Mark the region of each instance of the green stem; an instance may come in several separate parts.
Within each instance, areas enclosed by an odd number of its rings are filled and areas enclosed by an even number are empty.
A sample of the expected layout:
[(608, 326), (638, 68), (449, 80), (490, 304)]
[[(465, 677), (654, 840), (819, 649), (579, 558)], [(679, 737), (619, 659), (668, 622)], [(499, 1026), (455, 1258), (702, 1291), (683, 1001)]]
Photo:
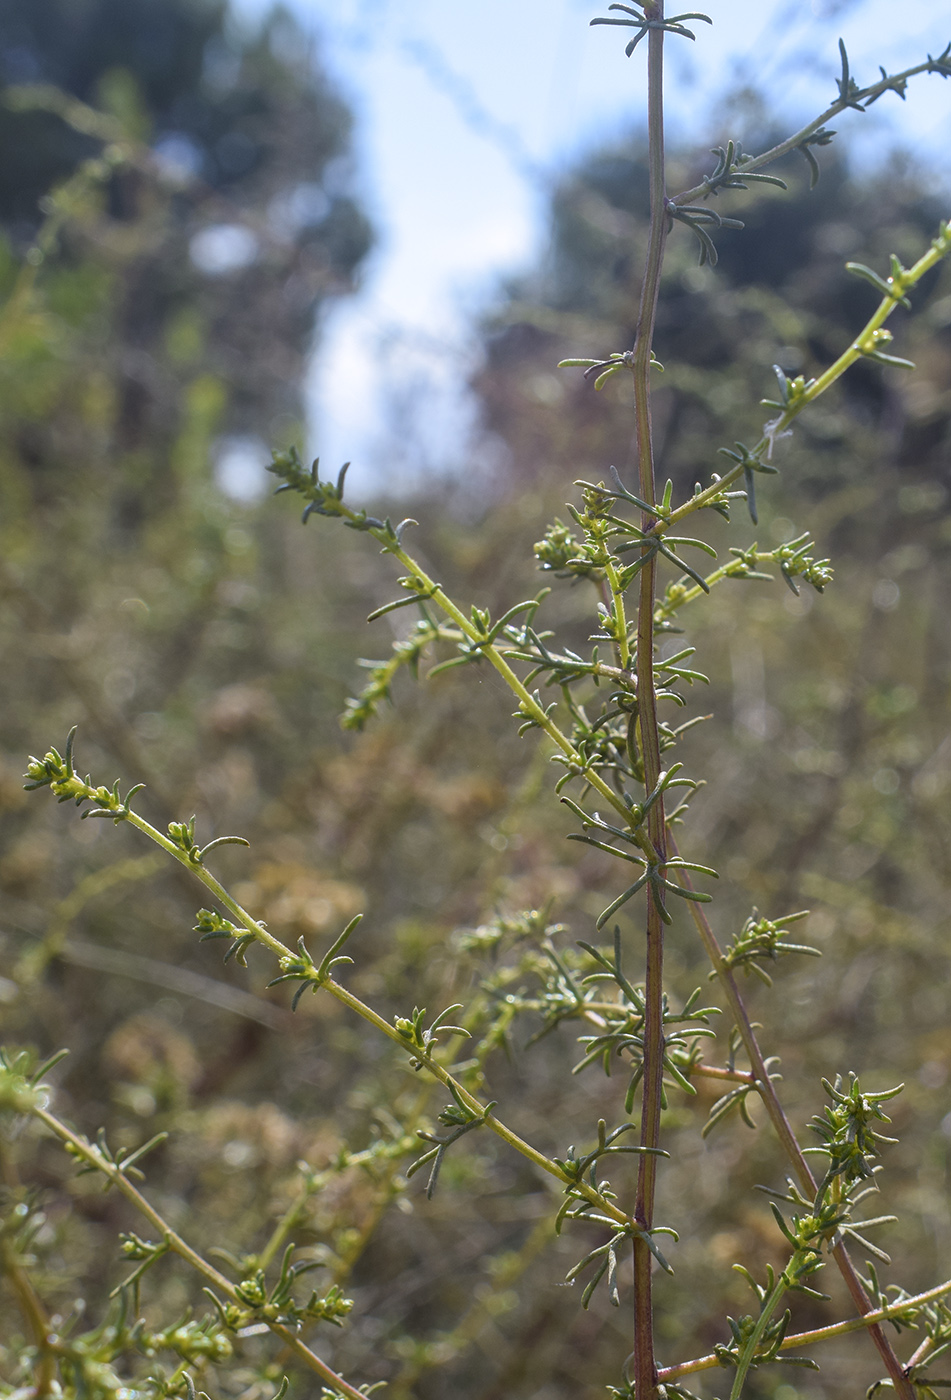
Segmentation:
[(907, 1373), (911, 1375), (916, 1367), (922, 1366), (940, 1343), (936, 1337), (926, 1337), (908, 1360), (905, 1367)]
[[(584, 772), (584, 781), (592, 788), (628, 823), (631, 813), (620, 796), (596, 771), (586, 768), (582, 756), (561, 729), (548, 715), (511, 667), (504, 652), (492, 642), (482, 642), (481, 652), (504, 680), (518, 699), (523, 713), (537, 724), (569, 761)], [(401, 546), (390, 546), (389, 550), (419, 581), (422, 593), (450, 617), (471, 642), (480, 642), (480, 633), (460, 609)], [(657, 850), (646, 831), (634, 831), (634, 837), (650, 860), (657, 861)], [(599, 673), (607, 674), (615, 668), (599, 668)], [(355, 514), (342, 507), (342, 513), (356, 518)]]
[[(195, 873), (225, 907), (240, 921), (244, 928), (280, 957), (292, 956), (291, 951), (239, 905), (207, 870), (189, 861), (180, 850), (142, 819), (136, 819), (132, 823), (149, 835)], [(619, 1223), (628, 1224), (631, 1219), (584, 1181), (577, 1182), (543, 1154), (522, 1139), (504, 1123), (492, 1114), (484, 1119), (487, 1126), (509, 1145), (541, 1169), (565, 1184), (575, 1185), (586, 1197)], [(342, 1004), (363, 1018), (405, 1052), (412, 1052), (412, 1048), (396, 1028), (331, 977), (327, 977), (320, 985)], [(472, 1112), (484, 1117), (486, 1107), (456, 1079), (434, 1057), (418, 1054), (419, 1061), (433, 1076), (447, 1087), (451, 1086)]]
[(254, 919), (228, 892), (204, 865), (191, 860), (182, 848), (130, 809), (124, 819), (152, 840), (198, 878), (221, 904), (261, 943), (279, 957), (292, 957), (292, 950), (271, 934), (264, 924)]
[(730, 1400), (740, 1400), (747, 1375), (754, 1361), (756, 1353), (768, 1326), (773, 1313), (784, 1295), (787, 1286), (785, 1273), (781, 1273), (769, 1296), (762, 1302), (760, 1315), (739, 1357), (733, 1384), (730, 1395)]
[[(704, 577), (706, 589), (697, 585), (684, 589), (682, 593), (674, 599), (662, 599), (657, 605), (655, 613), (655, 624), (673, 618), (682, 607), (706, 595), (718, 584), (731, 577), (748, 578), (741, 560), (735, 558)], [(757, 564), (766, 563), (776, 563), (773, 553), (758, 554), (754, 556)]]
[[(212, 1286), (237, 1305), (242, 1302), (235, 1288), (228, 1279), (212, 1266), (172, 1229), (161, 1215), (127, 1178), (118, 1166), (108, 1160), (97, 1148), (75, 1133), (47, 1110), (37, 1106), (31, 1109), (32, 1114), (63, 1142), (71, 1147), (75, 1155), (103, 1174), (138, 1210), (160, 1234), (168, 1250), (181, 1258)], [(289, 1328), (278, 1322), (267, 1321), (268, 1328), (302, 1361), (328, 1384), (352, 1400), (366, 1400), (365, 1395), (336, 1373)]]
[[(776, 437), (785, 431), (803, 409), (812, 403), (845, 373), (848, 368), (874, 348), (874, 333), (881, 329), (900, 301), (903, 294), (912, 287), (943, 258), (951, 252), (951, 229), (945, 225), (928, 250), (902, 275), (900, 291), (897, 287), (895, 294), (883, 297), (877, 309), (855, 340), (821, 376), (807, 385), (802, 393), (771, 423), (769, 434), (764, 434), (751, 452), (752, 457), (763, 460)], [(714, 484), (689, 499), (654, 526), (654, 534), (664, 534), (686, 517), (709, 505), (726, 489), (744, 475), (744, 465), (740, 463), (726, 471)]]
[(701, 1062), (690, 1066), (689, 1075), (690, 1079), (696, 1076), (733, 1082), (749, 1084), (756, 1088), (755, 1076), (750, 1072), (709, 1065)]
[[(752, 173), (793, 151), (829, 121), (850, 108), (851, 102), (838, 100), (820, 115), (797, 132), (782, 142), (744, 163), (737, 175), (741, 178), (743, 172)], [(888, 91), (895, 91), (895, 83), (903, 83), (920, 74), (934, 71), (930, 62), (924, 62), (861, 90), (851, 101), (860, 100), (867, 104)], [(671, 202), (679, 206), (693, 204), (699, 199), (708, 197), (713, 192), (713, 182), (709, 177), (693, 188), (675, 195)]]
[[(619, 1224), (630, 1225), (633, 1220), (586, 1182), (579, 1181), (525, 1141), (493, 1115), (487, 1116), (486, 1107), (443, 1067), (438, 1060), (415, 1049), (397, 1029), (332, 978), (328, 976), (320, 982), (336, 999), (359, 1015), (407, 1053), (413, 1054), (432, 1075), (447, 1087), (451, 1086), (470, 1110), (484, 1119), (485, 1124), (508, 1144), (548, 1174), (565, 1184), (574, 1186), (589, 1200)], [(203, 864), (190, 858), (182, 848), (129, 808), (123, 804), (121, 820), (127, 821), (159, 846), (197, 877), (248, 933), (280, 958), (294, 960), (295, 954), (237, 902)], [(94, 796), (97, 790), (80, 782), (79, 786)]]
[(624, 591), (619, 581), (617, 568), (612, 555), (608, 552), (608, 557), (605, 563), (605, 572), (610, 588), (619, 666), (622, 673), (628, 672), (630, 665), (630, 647), (624, 600)]
[[(590, 1201), (619, 1224), (631, 1224), (631, 1218), (586, 1182), (567, 1173), (554, 1162), (522, 1139), (493, 1114), (485, 1117), (486, 1107), (456, 1079), (433, 1057), (417, 1054), (418, 1061), (444, 1085), (453, 1089), (468, 1109), (484, 1118), (485, 1125), (504, 1141), (539, 1168), (562, 1183), (572, 1185)], [(321, 985), (339, 1001), (360, 1016), (405, 1051), (411, 1048), (403, 1036), (372, 1009), (329, 976)]]
[[(937, 1300), (951, 1292), (951, 1279), (915, 1296), (856, 1317), (805, 1332), (787, 1335), (780, 1344), (780, 1351), (796, 1349), (864, 1330), (905, 1314), (908, 1310), (926, 1306), (930, 1302)], [(673, 1381), (683, 1376), (718, 1367), (721, 1363), (715, 1354), (709, 1354), (698, 1358), (659, 1370), (658, 1375), (662, 1382)]]
[[(331, 513), (366, 531), (407, 569), (419, 594), (420, 601), (432, 602), (453, 621), (461, 633), (488, 660), (519, 700), (519, 713), (529, 719), (549, 737), (590, 788), (594, 789), (628, 825), (630, 820), (630, 811), (619, 794), (593, 769), (588, 767), (577, 749), (516, 674), (506, 658), (511, 648), (501, 649), (476, 626), (394, 537), (392, 529), (385, 526), (367, 526), (365, 518), (338, 499)], [(642, 826), (632, 830), (633, 838), (652, 864), (660, 864), (660, 856), (647, 831)], [(656, 820), (659, 804), (655, 804), (654, 828), (663, 836), (664, 825)], [(618, 669), (617, 674), (625, 686), (630, 686), (630, 675)], [(644, 363), (638, 372), (642, 375), (649, 371), (649, 345)], [(642, 573), (654, 577), (653, 561)], [(608, 675), (615, 668), (599, 668), (597, 673)], [(661, 220), (661, 239), (665, 238), (666, 220)], [(659, 265), (654, 286), (654, 306), (659, 278)], [(653, 329), (653, 309), (648, 324)], [(647, 654), (652, 657), (652, 645)]]

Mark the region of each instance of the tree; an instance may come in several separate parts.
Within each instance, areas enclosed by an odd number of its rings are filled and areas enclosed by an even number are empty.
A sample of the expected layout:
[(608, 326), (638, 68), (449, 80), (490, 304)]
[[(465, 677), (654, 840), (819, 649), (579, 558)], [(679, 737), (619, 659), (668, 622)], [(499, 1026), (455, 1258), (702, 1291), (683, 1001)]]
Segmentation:
[[(299, 432), (302, 358), (311, 345), (317, 313), (328, 298), (346, 292), (369, 245), (369, 228), (353, 197), (349, 151), (351, 116), (318, 67), (314, 46), (287, 11), (276, 7), (256, 31), (242, 31), (223, 3), (194, 0), (100, 0), (84, 6), (53, 0), (26, 7), (7, 2), (0, 11), (0, 59), (12, 84), (0, 116), (0, 139), (12, 154), (0, 179), (0, 223), (21, 252), (42, 221), (41, 198), (102, 148), (102, 141), (75, 129), (62, 102), (50, 97), (45, 85), (109, 112), (128, 137), (151, 144), (165, 189), (160, 198), (141, 169), (122, 168), (106, 180), (97, 235), (124, 241), (121, 289), (115, 285), (115, 268), (99, 270), (113, 282), (110, 304), (113, 360), (102, 368), (118, 382), (117, 447), (167, 446), (178, 410), (169, 403), (168, 369), (199, 356), (227, 389), (220, 417), (221, 431), (269, 434), (275, 416), (285, 438)], [(73, 262), (97, 258), (74, 226), (67, 234)]]
[[(312, 46), (286, 10), (274, 9), (257, 30), (242, 31), (224, 4), (190, 0), (99, 0), (79, 7), (65, 0), (45, 0), (34, 7), (0, 6), (0, 58), (10, 81), (0, 113), (0, 138), (13, 154), (0, 182), (0, 281), (7, 298), (2, 321), (0, 520), (6, 560), (21, 571), (6, 584), (62, 629), (97, 630), (102, 607), (82, 556), (89, 551), (120, 591), (161, 596), (168, 651), (158, 648), (154, 677), (167, 696), (187, 677), (201, 627), (195, 617), (229, 567), (225, 538), (231, 522), (211, 481), (216, 448), (232, 434), (299, 442), (302, 431), (301, 376), (321, 306), (349, 289), (369, 244), (369, 228), (353, 197), (349, 113), (319, 68)], [(129, 570), (149, 562), (153, 587), (129, 587)], [(122, 628), (113, 636), (117, 668), (132, 643)]]

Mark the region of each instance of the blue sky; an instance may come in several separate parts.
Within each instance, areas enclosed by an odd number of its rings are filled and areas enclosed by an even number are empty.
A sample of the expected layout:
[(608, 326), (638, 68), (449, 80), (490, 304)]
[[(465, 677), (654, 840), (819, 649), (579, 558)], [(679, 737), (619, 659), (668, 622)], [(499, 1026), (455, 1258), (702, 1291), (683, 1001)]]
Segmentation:
[[(546, 195), (560, 172), (583, 152), (640, 123), (645, 91), (644, 45), (625, 59), (623, 31), (587, 24), (607, 7), (584, 0), (289, 0), (295, 15), (318, 35), (323, 63), (355, 111), (359, 184), (379, 234), (360, 296), (341, 304), (328, 315), (310, 377), (313, 447), (330, 466), (348, 456), (366, 481), (407, 469), (393, 441), (392, 420), (402, 412), (417, 455), (451, 470), (467, 460), (469, 411), (462, 386), (475, 352), (468, 326), (504, 274), (531, 264), (544, 247)], [(844, 37), (857, 81), (871, 81), (881, 62), (892, 72), (941, 51), (951, 37), (951, 3), (914, 0), (706, 0), (713, 27), (698, 23), (696, 42), (668, 40), (669, 119), (673, 134), (715, 145), (727, 138), (715, 116), (721, 95), (746, 83), (768, 93), (789, 128), (817, 114), (835, 94), (838, 36)], [(846, 114), (836, 125), (872, 161), (895, 143), (916, 141), (934, 161), (938, 183), (951, 190), (951, 81), (924, 75), (910, 87), (907, 102), (887, 96), (866, 115)], [(234, 0), (236, 9), (252, 16), (267, 8), (265, 0)], [(410, 407), (422, 394), (427, 402), (423, 415)]]

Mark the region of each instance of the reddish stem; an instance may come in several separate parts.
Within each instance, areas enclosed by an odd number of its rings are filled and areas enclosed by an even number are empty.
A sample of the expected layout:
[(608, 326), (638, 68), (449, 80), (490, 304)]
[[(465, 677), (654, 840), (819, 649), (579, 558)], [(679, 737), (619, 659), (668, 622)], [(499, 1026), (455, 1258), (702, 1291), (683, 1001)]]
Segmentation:
[[(650, 234), (632, 366), (639, 487), (642, 499), (653, 506), (655, 490), (649, 378), (652, 342), (667, 229), (664, 151), (663, 76), (663, 29), (652, 26), (648, 38), (648, 126), (650, 182)], [(645, 989), (644, 1069), (640, 1144), (651, 1149), (659, 1147), (663, 1089), (664, 1034), (663, 1029), (663, 947), (664, 925), (662, 888), (649, 881), (647, 904), (647, 951)], [(652, 792), (660, 779), (661, 765), (653, 663), (656, 558), (652, 555), (641, 570), (637, 636), (638, 725), (646, 791)], [(634, 1357), (636, 1400), (654, 1400), (657, 1381), (653, 1342), (652, 1257), (645, 1240), (637, 1239), (634, 1245), (635, 1316)], [(634, 1216), (648, 1233), (653, 1225), (657, 1156), (651, 1152), (640, 1157)], [(666, 822), (662, 798), (653, 804), (648, 821), (648, 833), (662, 874), (666, 857)], [(648, 20), (663, 19), (663, 0), (645, 6)], [(656, 517), (644, 511), (642, 530), (649, 532)]]

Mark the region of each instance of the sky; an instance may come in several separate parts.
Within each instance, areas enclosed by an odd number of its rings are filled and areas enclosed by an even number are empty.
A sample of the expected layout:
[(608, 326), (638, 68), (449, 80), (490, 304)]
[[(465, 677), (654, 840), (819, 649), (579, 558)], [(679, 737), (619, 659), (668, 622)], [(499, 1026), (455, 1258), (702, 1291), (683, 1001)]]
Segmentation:
[[(592, 0), (284, 0), (316, 37), (320, 61), (355, 113), (354, 143), (360, 193), (378, 234), (358, 296), (340, 301), (325, 317), (308, 380), (311, 445), (331, 470), (348, 458), (365, 481), (382, 482), (416, 467), (461, 471), (479, 448), (465, 382), (477, 352), (473, 321), (491, 302), (504, 277), (529, 267), (544, 253), (547, 202), (557, 178), (586, 151), (642, 125), (646, 86), (646, 44), (625, 58), (626, 31), (588, 23), (609, 11)], [(880, 63), (893, 72), (940, 52), (951, 39), (950, 0), (726, 0), (706, 0), (713, 25), (692, 24), (697, 40), (668, 39), (668, 119), (671, 136), (715, 146), (731, 135), (718, 117), (724, 95), (745, 84), (758, 88), (793, 131), (833, 100), (839, 68), (837, 39), (843, 36), (857, 81), (873, 81)], [(951, 81), (925, 74), (910, 85), (906, 103), (888, 94), (866, 114), (846, 113), (835, 124), (864, 160), (878, 160), (892, 145), (915, 142), (934, 163), (937, 182), (951, 191)], [(236, 10), (251, 19), (268, 8), (267, 0), (232, 0)]]

